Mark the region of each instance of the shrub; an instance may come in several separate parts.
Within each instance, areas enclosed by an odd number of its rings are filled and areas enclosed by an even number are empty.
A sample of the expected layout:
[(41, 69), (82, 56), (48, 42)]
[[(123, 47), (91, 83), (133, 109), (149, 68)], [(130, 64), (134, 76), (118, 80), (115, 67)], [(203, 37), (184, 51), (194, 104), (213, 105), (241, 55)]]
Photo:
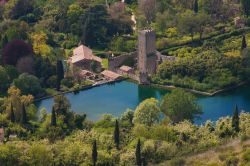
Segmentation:
[(181, 166), (185, 165), (185, 160), (181, 158), (175, 158), (171, 160), (169, 164), (171, 165), (169, 166)]
[(176, 155), (177, 150), (177, 146), (176, 148), (175, 144), (173, 144), (163, 141), (165, 142), (162, 142), (160, 146), (157, 148), (156, 153), (156, 158), (161, 161), (170, 159), (171, 158)]
[(225, 162), (225, 165), (228, 166), (237, 166), (239, 161), (240, 160), (236, 157), (234, 156), (230, 156), (232, 157), (227, 158)]
[(66, 77), (68, 78), (64, 78), (61, 82), (62, 85), (68, 87), (68, 88), (72, 88), (74, 85), (74, 81), (73, 77)]
[(136, 161), (135, 160), (135, 152), (133, 151), (126, 151), (126, 152), (121, 154), (120, 159), (120, 165), (123, 166), (132, 165), (130, 166), (135, 165)]
[(49, 87), (54, 88), (56, 88), (56, 82), (57, 78), (56, 75), (54, 75), (50, 77), (49, 78), (47, 81), (48, 86), (49, 84)]
[(248, 149), (243, 153), (242, 158), (243, 162), (246, 163), (250, 163), (250, 149)]
[(156, 151), (155, 141), (153, 140), (146, 140), (143, 145), (142, 154), (144, 154), (145, 157), (149, 160), (149, 159), (154, 160), (155, 158), (155, 149)]

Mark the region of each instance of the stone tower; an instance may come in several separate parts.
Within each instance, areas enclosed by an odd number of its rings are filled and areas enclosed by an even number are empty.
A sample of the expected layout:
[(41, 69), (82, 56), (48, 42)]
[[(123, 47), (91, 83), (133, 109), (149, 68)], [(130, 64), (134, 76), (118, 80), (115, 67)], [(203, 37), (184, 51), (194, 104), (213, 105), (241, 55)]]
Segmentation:
[(138, 48), (138, 61), (139, 79), (141, 84), (149, 84), (148, 77), (149, 76), (155, 73), (157, 68), (157, 59), (158, 61), (157, 55), (155, 43), (156, 43), (156, 35), (154, 31), (152, 30), (141, 30), (143, 31), (139, 31), (138, 40), (139, 41)]

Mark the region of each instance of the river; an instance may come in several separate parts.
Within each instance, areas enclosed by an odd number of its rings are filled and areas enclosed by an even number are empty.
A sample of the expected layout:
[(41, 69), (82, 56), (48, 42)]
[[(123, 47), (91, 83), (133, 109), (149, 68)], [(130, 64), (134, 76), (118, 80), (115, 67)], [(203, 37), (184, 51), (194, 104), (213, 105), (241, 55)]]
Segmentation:
[[(113, 115), (117, 117), (121, 115), (128, 108), (135, 109), (138, 104), (142, 101), (147, 98), (154, 97), (160, 100), (162, 96), (170, 92), (171, 91), (151, 87), (138, 85), (134, 83), (126, 81), (115, 83), (107, 85), (104, 85), (90, 89), (81, 91), (77, 94), (69, 93), (65, 95), (69, 100), (72, 106), (72, 110), (78, 113), (86, 113), (89, 120), (94, 120), (94, 121), (99, 119), (102, 115), (107, 113)], [(200, 124), (208, 120), (214, 121), (224, 116), (232, 115), (234, 106), (237, 104), (240, 110), (243, 111), (250, 112), (250, 85), (246, 85), (236, 89), (211, 97), (197, 96), (198, 102), (202, 107), (203, 113), (200, 119), (196, 119), (195, 122), (196, 124)], [(46, 108), (49, 113), (53, 104), (53, 98), (49, 98), (36, 103), (40, 111), (41, 108)]]

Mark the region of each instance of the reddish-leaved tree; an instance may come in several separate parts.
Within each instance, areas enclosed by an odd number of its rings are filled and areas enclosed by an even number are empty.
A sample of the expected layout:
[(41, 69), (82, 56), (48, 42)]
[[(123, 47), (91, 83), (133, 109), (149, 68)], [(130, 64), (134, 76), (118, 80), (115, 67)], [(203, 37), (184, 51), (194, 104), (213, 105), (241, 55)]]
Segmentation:
[(3, 62), (4, 64), (8, 65), (12, 65), (16, 66), (17, 63), (20, 58), (33, 55), (33, 50), (31, 45), (26, 43), (22, 40), (14, 40), (5, 45), (5, 46), (2, 53), (3, 57), (2, 56)]

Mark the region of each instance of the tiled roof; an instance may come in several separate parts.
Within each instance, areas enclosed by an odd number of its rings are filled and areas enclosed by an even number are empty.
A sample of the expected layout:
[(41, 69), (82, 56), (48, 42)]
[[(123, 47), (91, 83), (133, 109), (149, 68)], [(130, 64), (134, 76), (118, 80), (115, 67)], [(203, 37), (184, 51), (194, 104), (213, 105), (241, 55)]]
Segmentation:
[(80, 45), (80, 46), (74, 49), (73, 52), (73, 56), (71, 58), (71, 62), (74, 63), (78, 62), (85, 59), (90, 60), (92, 60), (100, 62), (102, 61), (102, 59), (94, 55), (93, 54), (92, 50), (89, 48), (83, 45)]
[(120, 67), (120, 70), (127, 72), (130, 72), (128, 71), (132, 70), (132, 68), (128, 66), (123, 65), (123, 66)]
[(105, 70), (100, 74), (104, 75), (104, 76), (114, 80), (118, 79), (122, 76), (118, 74), (109, 70)]

